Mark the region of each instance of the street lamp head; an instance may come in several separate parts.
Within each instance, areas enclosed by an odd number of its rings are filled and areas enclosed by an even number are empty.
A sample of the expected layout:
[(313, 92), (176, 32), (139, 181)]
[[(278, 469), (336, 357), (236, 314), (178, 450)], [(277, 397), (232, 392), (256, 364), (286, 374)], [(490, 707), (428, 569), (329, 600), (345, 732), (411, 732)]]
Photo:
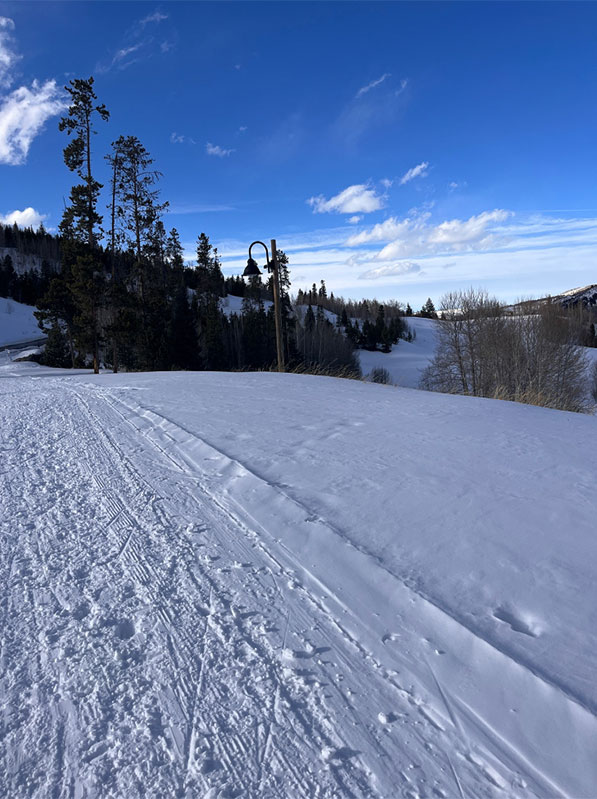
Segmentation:
[(247, 265), (243, 273), (243, 277), (251, 277), (256, 276), (261, 274), (261, 273), (255, 260), (250, 257), (247, 262)]

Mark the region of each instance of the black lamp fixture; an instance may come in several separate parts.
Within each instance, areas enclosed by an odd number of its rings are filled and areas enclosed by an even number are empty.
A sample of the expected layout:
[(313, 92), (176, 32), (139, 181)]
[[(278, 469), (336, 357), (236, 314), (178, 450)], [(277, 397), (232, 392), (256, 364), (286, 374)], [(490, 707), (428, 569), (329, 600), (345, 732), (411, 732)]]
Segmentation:
[(251, 277), (256, 276), (261, 274), (261, 273), (255, 260), (250, 257), (247, 262), (247, 265), (243, 273), (243, 277)]

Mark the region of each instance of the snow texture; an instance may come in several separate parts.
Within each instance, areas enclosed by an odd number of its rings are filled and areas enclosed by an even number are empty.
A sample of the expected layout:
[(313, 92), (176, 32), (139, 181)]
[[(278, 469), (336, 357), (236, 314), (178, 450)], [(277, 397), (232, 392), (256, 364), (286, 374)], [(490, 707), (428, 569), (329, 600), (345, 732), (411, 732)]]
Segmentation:
[(29, 364), (12, 364), (13, 376), (0, 381), (0, 477), (1, 705), (0, 794), (13, 797), (461, 797), (591, 797), (597, 784), (597, 693), (593, 669), (597, 652), (595, 498), (595, 418), (502, 402), (432, 394), (358, 382), (298, 375), (198, 373), (36, 377)]

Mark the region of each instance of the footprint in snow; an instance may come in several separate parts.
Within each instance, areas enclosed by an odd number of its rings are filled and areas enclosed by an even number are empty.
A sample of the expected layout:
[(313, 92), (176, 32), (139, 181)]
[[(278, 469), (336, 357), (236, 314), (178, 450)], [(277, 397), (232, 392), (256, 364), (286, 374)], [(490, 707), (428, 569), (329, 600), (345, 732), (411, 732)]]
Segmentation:
[(505, 606), (500, 606), (493, 613), (494, 618), (509, 625), (513, 631), (533, 637), (538, 637), (541, 633), (541, 627), (536, 621), (528, 616), (524, 617), (524, 614), (517, 614), (509, 608)]

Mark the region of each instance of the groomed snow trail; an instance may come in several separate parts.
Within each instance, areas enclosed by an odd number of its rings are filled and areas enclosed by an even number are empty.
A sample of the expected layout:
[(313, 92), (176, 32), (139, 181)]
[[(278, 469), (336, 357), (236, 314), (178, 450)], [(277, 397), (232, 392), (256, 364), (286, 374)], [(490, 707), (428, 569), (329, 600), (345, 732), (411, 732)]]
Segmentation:
[[(265, 483), (191, 432), (139, 404), (133, 387), (109, 389), (69, 379), (8, 381), (2, 386), (0, 588), (1, 595), (0, 716), (0, 794), (12, 797), (388, 797), (492, 797), (557, 796), (566, 793), (483, 719), (481, 711), (450, 695), (435, 664), (446, 654), (426, 639), (427, 655), (412, 649), (415, 633), (405, 605), (431, 617), (437, 611), (403, 585), (395, 585), (396, 598), (406, 609), (392, 631), (380, 637), (374, 623), (326, 583), (316, 568), (286, 546), (281, 528), (296, 517), (297, 541), (303, 527), (335, 536), (339, 565), (365, 556), (350, 548), (326, 521), (310, 515), (279, 488)], [(541, 692), (568, 715), (582, 715), (578, 724), (590, 733), (593, 717), (517, 663), (508, 662), (512, 679), (528, 690)], [(257, 520), (249, 495), (267, 506)], [(477, 648), (488, 646), (465, 630)]]

